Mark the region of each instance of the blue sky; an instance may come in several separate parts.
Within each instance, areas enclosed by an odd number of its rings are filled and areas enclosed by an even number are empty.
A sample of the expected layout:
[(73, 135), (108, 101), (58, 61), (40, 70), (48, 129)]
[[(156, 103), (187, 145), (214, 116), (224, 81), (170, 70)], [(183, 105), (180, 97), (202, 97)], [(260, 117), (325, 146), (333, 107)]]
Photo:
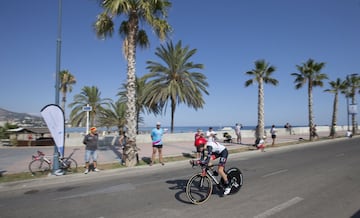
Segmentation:
[[(208, 90), (210, 95), (204, 97), (206, 104), (203, 109), (196, 111), (183, 105), (178, 106), (175, 116), (175, 126), (232, 126), (237, 122), (247, 125), (257, 125), (257, 85), (245, 88), (244, 84), (249, 78), (244, 73), (253, 69), (255, 60), (264, 59), (277, 68), (273, 75), (279, 82), (278, 86), (265, 85), (265, 125), (283, 125), (288, 122), (294, 125), (304, 125), (308, 124), (307, 91), (306, 87), (298, 90), (294, 89), (294, 77), (289, 74), (296, 72), (296, 65), (300, 65), (310, 58), (326, 64), (322, 72), (327, 74), (332, 81), (338, 78), (345, 79), (346, 75), (360, 72), (360, 0), (303, 0), (299, 1), (279, 0), (227, 0), (219, 1), (197, 0), (176, 0), (169, 12), (169, 22), (175, 31), (170, 36), (175, 45), (180, 39), (184, 45), (198, 50), (191, 60), (196, 63), (204, 64), (205, 68), (201, 72), (207, 76), (209, 85)], [(0, 90), (0, 107), (11, 111), (38, 114), (44, 105), (55, 102), (56, 41), (57, 33), (58, 0), (21, 0), (19, 1), (0, 1), (0, 25), (2, 29), (0, 36), (0, 71), (2, 76)], [(61, 63), (61, 70), (68, 69), (78, 80), (72, 92), (68, 94), (68, 103), (72, 102), (74, 95), (80, 93), (84, 86), (96, 86), (100, 89), (102, 98), (117, 99), (116, 94), (119, 88), (126, 78), (126, 63), (121, 52), (121, 38), (117, 35), (105, 40), (98, 40), (91, 26), (101, 10), (94, 0), (63, 0)], [(315, 123), (328, 126), (331, 122), (333, 94), (323, 92), (329, 86), (327, 80), (322, 87), (315, 88), (313, 94)], [(137, 51), (137, 76), (146, 74), (146, 60), (161, 61), (153, 54), (161, 42), (149, 31), (151, 42), (151, 49)], [(166, 125), (170, 125), (170, 109), (165, 115), (156, 117), (144, 114), (145, 126), (153, 126), (157, 120)], [(346, 100), (342, 95), (339, 99), (338, 125), (347, 125)], [(65, 112), (70, 113), (70, 107)]]

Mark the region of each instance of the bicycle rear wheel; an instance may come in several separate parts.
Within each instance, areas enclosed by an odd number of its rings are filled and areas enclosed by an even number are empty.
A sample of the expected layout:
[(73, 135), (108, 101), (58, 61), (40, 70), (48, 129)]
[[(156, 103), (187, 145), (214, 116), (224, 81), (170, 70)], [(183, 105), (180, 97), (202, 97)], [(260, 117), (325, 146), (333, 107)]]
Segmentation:
[(75, 172), (77, 172), (78, 165), (75, 159), (71, 158), (67, 158), (69, 159), (65, 159), (60, 163), (63, 169), (64, 170), (68, 173)]
[(51, 164), (43, 160), (38, 159), (30, 162), (28, 168), (32, 175), (42, 175), (50, 173), (51, 169)]
[(210, 198), (213, 188), (212, 182), (208, 175), (204, 176), (203, 177), (200, 173), (192, 176), (188, 181), (186, 188), (186, 193), (188, 198), (193, 204), (197, 204), (197, 205), (201, 204), (205, 202)]
[[(226, 171), (228, 179), (228, 180), (231, 186), (231, 189), (230, 194), (234, 194), (238, 192), (242, 186), (243, 184), (243, 175), (241, 171), (237, 168), (233, 167)], [(220, 183), (224, 185), (224, 182), (222, 178)]]

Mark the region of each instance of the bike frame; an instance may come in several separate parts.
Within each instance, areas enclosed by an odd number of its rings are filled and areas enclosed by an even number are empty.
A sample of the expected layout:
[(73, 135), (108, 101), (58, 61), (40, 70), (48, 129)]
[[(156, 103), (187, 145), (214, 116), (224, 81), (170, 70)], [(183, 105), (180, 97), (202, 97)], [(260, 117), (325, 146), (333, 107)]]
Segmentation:
[(35, 159), (38, 160), (44, 161), (50, 164), (51, 164), (51, 160), (46, 157), (52, 157), (50, 156), (45, 156), (45, 154), (43, 152), (39, 151), (37, 151), (38, 155), (37, 156), (33, 155), (32, 157), (34, 161)]
[(218, 166), (218, 164), (214, 165), (210, 165), (212, 166), (205, 165), (207, 166), (201, 166), (202, 170), (202, 176), (204, 176), (208, 175), (216, 185), (220, 185), (220, 183), (217, 178), (217, 176), (213, 175), (212, 171), (214, 170), (210, 169), (215, 166)]
[[(37, 156), (33, 155), (33, 159), (41, 159), (39, 160), (44, 161), (50, 164), (52, 164), (51, 159), (51, 157), (54, 157), (52, 156), (46, 156), (43, 152), (38, 150), (37, 152), (38, 154)], [(60, 160), (59, 158), (59, 162), (62, 164), (66, 162), (67, 160), (72, 159), (70, 158), (74, 155), (75, 151), (80, 150), (79, 148), (75, 148), (69, 156), (61, 158)]]

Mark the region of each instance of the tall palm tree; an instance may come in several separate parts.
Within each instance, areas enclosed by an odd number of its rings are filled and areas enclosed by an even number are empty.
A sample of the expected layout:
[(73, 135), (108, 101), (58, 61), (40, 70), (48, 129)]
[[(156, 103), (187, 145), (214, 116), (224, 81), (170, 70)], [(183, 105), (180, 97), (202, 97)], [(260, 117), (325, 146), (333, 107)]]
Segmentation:
[(65, 114), (66, 96), (68, 92), (72, 92), (72, 85), (76, 84), (76, 78), (67, 70), (63, 70), (61, 71), (60, 72), (60, 77), (59, 75), (60, 81), (60, 88), (59, 86), (60, 91), (62, 94), (62, 98), (61, 107)]
[(161, 59), (163, 63), (159, 63), (154, 61), (147, 61), (148, 66), (146, 67), (151, 71), (143, 77), (150, 80), (145, 91), (146, 95), (145, 104), (152, 105), (157, 104), (166, 110), (167, 103), (170, 101), (171, 115), (171, 133), (174, 129), (174, 116), (177, 104), (184, 103), (189, 107), (191, 107), (196, 110), (203, 107), (205, 103), (203, 98), (202, 93), (209, 94), (206, 88), (208, 84), (206, 81), (206, 76), (198, 72), (192, 72), (193, 69), (203, 69), (203, 64), (196, 64), (190, 61), (190, 58), (196, 53), (196, 49), (189, 50), (189, 46), (183, 47), (180, 40), (175, 46), (170, 42), (166, 44), (166, 47), (162, 45), (156, 49), (155, 55)]
[(271, 65), (264, 60), (258, 60), (256, 61), (255, 62), (255, 69), (252, 70), (245, 73), (247, 75), (253, 77), (253, 78), (246, 81), (245, 83), (245, 87), (247, 87), (255, 83), (259, 84), (258, 85), (258, 110), (257, 133), (256, 137), (261, 139), (264, 135), (265, 128), (264, 119), (264, 84), (270, 84), (276, 86), (278, 83), (278, 81), (270, 76), (276, 71), (276, 67)]
[(338, 78), (334, 81), (330, 81), (329, 84), (331, 87), (330, 89), (326, 89), (325, 92), (329, 92), (334, 94), (333, 109), (332, 119), (330, 133), (330, 137), (334, 138), (336, 135), (337, 116), (338, 106), (338, 95), (345, 87), (346, 89), (346, 81), (343, 81), (339, 78)]
[(118, 101), (110, 104), (110, 108), (105, 108), (98, 120), (100, 126), (105, 126), (108, 128), (115, 126), (117, 127), (120, 133), (122, 133), (126, 123), (126, 104), (127, 103)]
[[(145, 100), (148, 94), (145, 90), (147, 85), (146, 82), (146, 78), (143, 77), (139, 78), (136, 77), (136, 114), (137, 119), (136, 129), (138, 134), (139, 129), (139, 125), (143, 120), (141, 116), (141, 113), (152, 113), (156, 115), (160, 113), (161, 113), (161, 109), (158, 104), (153, 104), (151, 105), (146, 103)], [(119, 101), (122, 102), (128, 102), (127, 97), (126, 84), (123, 84), (120, 90), (117, 95), (120, 97)]]
[[(343, 92), (346, 96), (346, 98), (351, 98), (351, 104), (354, 105), (356, 104), (356, 94), (358, 90), (360, 93), (360, 76), (357, 75), (359, 74), (352, 74), (346, 77), (346, 83), (347, 87), (343, 90)], [(352, 134), (355, 135), (357, 131), (356, 113), (351, 113), (352, 121)], [(349, 105), (346, 106), (349, 107)]]
[(171, 30), (170, 26), (166, 21), (168, 9), (171, 7), (171, 3), (166, 0), (100, 0), (103, 11), (97, 18), (97, 20), (94, 25), (97, 36), (101, 38), (111, 37), (114, 31), (114, 21), (116, 17), (127, 18), (121, 22), (119, 29), (120, 36), (123, 36), (123, 50), (128, 63), (127, 70), (127, 121), (128, 137), (130, 141), (135, 142), (136, 140), (136, 85), (135, 81), (136, 77), (135, 63), (136, 57), (136, 44), (142, 47), (146, 47), (150, 44), (145, 29), (138, 29), (146, 24), (151, 27), (156, 35), (163, 41)]
[(101, 98), (101, 93), (96, 86), (88, 87), (90, 86), (86, 86), (82, 88), (81, 93), (74, 96), (74, 101), (68, 105), (73, 108), (70, 115), (70, 121), (73, 126), (85, 126), (87, 119), (87, 115), (85, 111), (83, 111), (83, 107), (88, 105), (92, 107), (92, 109), (89, 113), (90, 125), (93, 126), (97, 125), (96, 120), (99, 116), (111, 102), (111, 99), (107, 98)]
[(306, 84), (308, 85), (308, 109), (309, 115), (308, 113), (309, 123), (309, 137), (310, 141), (312, 141), (314, 136), (313, 131), (314, 122), (313, 111), (313, 94), (312, 96), (313, 87), (319, 86), (322, 87), (323, 85), (323, 80), (327, 79), (328, 78), (326, 74), (325, 73), (321, 73), (321, 71), (325, 65), (325, 64), (326, 63), (322, 62), (317, 63), (312, 59), (308, 59), (308, 61), (307, 62), (302, 64), (303, 65), (296, 65), (296, 67), (299, 72), (297, 73), (292, 73), (291, 75), (295, 76), (295, 81), (294, 81), (296, 89), (300, 89), (302, 87)]

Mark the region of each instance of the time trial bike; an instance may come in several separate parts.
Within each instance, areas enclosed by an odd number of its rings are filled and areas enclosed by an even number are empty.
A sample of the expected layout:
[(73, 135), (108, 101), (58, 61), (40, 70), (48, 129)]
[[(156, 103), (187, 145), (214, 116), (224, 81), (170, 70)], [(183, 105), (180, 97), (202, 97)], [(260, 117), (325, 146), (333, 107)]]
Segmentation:
[[(219, 176), (217, 172), (213, 170), (213, 167), (218, 166), (218, 164), (209, 165), (207, 164), (203, 164), (193, 160), (191, 160), (190, 163), (193, 167), (196, 166), (200, 166), (201, 172), (197, 173), (190, 177), (187, 183), (186, 188), (186, 194), (189, 200), (194, 204), (200, 205), (206, 202), (210, 197), (213, 191), (214, 183), (218, 189), (223, 192), (224, 191), (225, 183), (223, 179), (218, 180), (216, 176)], [(243, 174), (237, 167), (232, 167), (226, 171), (227, 176), (230, 184), (231, 190), (229, 194), (234, 194), (239, 191), (243, 184)]]

